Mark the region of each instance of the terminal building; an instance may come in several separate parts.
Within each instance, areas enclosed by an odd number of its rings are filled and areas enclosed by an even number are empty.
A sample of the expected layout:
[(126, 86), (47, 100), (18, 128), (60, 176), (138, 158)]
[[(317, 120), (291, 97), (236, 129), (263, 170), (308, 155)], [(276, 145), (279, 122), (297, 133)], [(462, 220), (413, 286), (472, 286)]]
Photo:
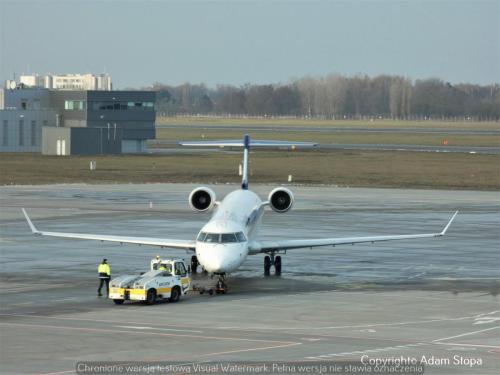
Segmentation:
[(155, 107), (156, 93), (151, 91), (111, 91), (89, 90), (51, 90), (39, 87), (27, 88), (22, 84), (13, 89), (0, 89), (0, 152), (40, 152), (47, 155), (77, 155), (135, 153), (147, 153), (147, 139), (155, 139)]

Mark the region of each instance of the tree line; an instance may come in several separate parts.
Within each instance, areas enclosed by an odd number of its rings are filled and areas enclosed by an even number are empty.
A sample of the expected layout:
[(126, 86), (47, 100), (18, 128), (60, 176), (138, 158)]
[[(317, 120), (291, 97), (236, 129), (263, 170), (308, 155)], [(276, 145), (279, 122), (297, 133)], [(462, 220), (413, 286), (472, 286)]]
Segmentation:
[(203, 84), (185, 84), (177, 86), (155, 83), (150, 89), (157, 91), (156, 109), (158, 114), (167, 116), (180, 115), (212, 115), (285, 116), (330, 119), (379, 118), (410, 119), (451, 119), (500, 120), (500, 88), (499, 84), (481, 85), (465, 83), (453, 85), (439, 79), (411, 80), (405, 77), (384, 75), (374, 77), (362, 76), (347, 77), (335, 74), (324, 77), (306, 77), (283, 84), (249, 84), (241, 86), (218, 85), (214, 88), (209, 88)]

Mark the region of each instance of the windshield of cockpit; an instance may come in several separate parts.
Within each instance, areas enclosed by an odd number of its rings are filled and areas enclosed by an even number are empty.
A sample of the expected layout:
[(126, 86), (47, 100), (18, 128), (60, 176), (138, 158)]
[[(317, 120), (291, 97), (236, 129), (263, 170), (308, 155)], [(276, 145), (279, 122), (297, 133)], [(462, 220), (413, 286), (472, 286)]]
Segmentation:
[(201, 232), (198, 236), (197, 241), (201, 242), (214, 243), (230, 243), (245, 242), (246, 238), (243, 232), (227, 233), (215, 233)]

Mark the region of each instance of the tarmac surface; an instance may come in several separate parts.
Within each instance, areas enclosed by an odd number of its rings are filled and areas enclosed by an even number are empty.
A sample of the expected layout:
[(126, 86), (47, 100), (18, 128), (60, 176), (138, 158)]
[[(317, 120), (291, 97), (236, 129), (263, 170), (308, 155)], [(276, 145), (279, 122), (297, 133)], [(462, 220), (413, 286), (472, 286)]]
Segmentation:
[[(261, 232), (261, 238), (313, 238), (381, 234), (402, 234), (440, 231), (455, 210), (461, 210), (444, 238), (295, 250), (283, 255), (283, 275), (263, 277), (263, 255), (250, 257), (239, 271), (228, 277), (229, 294), (218, 296), (190, 294), (177, 303), (160, 303), (153, 306), (132, 303), (116, 306), (109, 300), (96, 297), (98, 263), (104, 257), (109, 259), (113, 275), (145, 271), (154, 255), (189, 258), (191, 254), (175, 250), (33, 236), (20, 211), (24, 206), (39, 229), (44, 230), (193, 239), (209, 215), (192, 212), (187, 206), (187, 195), (196, 186), (188, 184), (92, 185), (69, 185), (0, 187), (0, 251), (1, 256), (0, 301), (0, 374), (73, 374), (78, 363), (93, 361), (118, 361), (121, 365), (137, 361), (194, 363), (217, 366), (220, 361), (278, 361), (332, 364), (350, 360), (352, 364), (394, 358), (405, 358), (423, 365), (426, 373), (449, 374), (498, 374), (500, 369), (500, 307), (498, 294), (500, 287), (500, 199), (498, 192), (373, 189), (292, 186), (296, 200), (295, 208), (287, 214), (266, 213)], [(193, 275), (193, 284), (208, 285), (215, 282), (205, 275)], [(212, 186), (221, 198), (237, 186), (233, 185)], [(272, 186), (251, 186), (264, 199)]]

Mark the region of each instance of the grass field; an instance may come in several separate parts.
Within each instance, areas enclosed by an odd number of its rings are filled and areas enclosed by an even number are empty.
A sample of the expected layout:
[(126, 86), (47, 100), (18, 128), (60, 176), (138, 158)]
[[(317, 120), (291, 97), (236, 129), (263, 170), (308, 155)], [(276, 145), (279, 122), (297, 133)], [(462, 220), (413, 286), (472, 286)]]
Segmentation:
[[(483, 190), (498, 190), (500, 186), (500, 157), (496, 155), (485, 155), (397, 152), (374, 151), (370, 152), (356, 152), (344, 151), (324, 152), (317, 150), (309, 151), (279, 152), (252, 152), (251, 163), (251, 182), (285, 184), (289, 174), (293, 175), (293, 182), (301, 184), (324, 184), (345, 186), (466, 189)], [(0, 163), (0, 185), (23, 184), (74, 183), (128, 183), (173, 182), (220, 183), (239, 182), (238, 166), (241, 161), (241, 153), (221, 151), (209, 153), (163, 155), (136, 155), (77, 157), (60, 157), (42, 156), (38, 154), (3, 154)], [(89, 171), (89, 160), (97, 160), (97, 171)]]
[(417, 121), (391, 120), (384, 119), (368, 120), (327, 120), (313, 119), (281, 118), (234, 118), (216, 117), (191, 116), (187, 117), (157, 117), (156, 125), (202, 125), (255, 126), (294, 126), (301, 127), (305, 126), (318, 127), (354, 128), (359, 127), (363, 128), (367, 127), (374, 128), (396, 128), (405, 127), (420, 128), (463, 129), (500, 130), (500, 122), (459, 121), (441, 121), (437, 120)]

